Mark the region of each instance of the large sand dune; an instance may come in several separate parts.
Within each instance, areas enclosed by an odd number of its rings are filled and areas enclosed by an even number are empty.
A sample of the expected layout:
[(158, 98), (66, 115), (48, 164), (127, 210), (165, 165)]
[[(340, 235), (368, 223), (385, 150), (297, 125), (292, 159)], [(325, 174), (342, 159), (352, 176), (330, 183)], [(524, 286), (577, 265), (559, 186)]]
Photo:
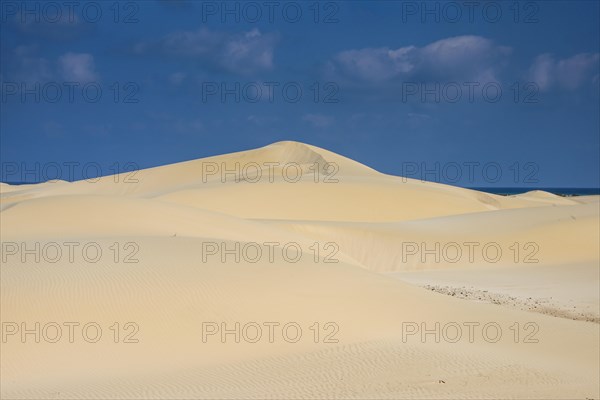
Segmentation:
[[(326, 150), (296, 142), (280, 142), (258, 149), (147, 169), (131, 175), (107, 176), (95, 182), (54, 182), (20, 186), (0, 185), (0, 232), (2, 239), (1, 292), (2, 348), (0, 354), (2, 399), (31, 398), (460, 398), (583, 399), (600, 397), (599, 261), (600, 203), (598, 197), (565, 198), (542, 192), (507, 197), (387, 175)], [(522, 306), (539, 301), (546, 307)]]

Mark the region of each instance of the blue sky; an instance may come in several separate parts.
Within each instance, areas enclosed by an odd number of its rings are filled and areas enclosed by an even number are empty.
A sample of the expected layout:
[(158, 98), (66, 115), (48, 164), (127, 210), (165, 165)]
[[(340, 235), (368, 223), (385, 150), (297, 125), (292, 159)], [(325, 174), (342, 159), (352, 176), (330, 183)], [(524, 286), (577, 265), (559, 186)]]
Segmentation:
[[(143, 168), (262, 146), (280, 140), (296, 140), (323, 147), (354, 159), (383, 172), (420, 178), (427, 169), (426, 179), (469, 186), (600, 187), (599, 5), (598, 1), (452, 2), (361, 1), (339, 2), (218, 2), (192, 1), (79, 2), (71, 9), (62, 2), (2, 2), (0, 75), (2, 81), (0, 154), (3, 166), (1, 181), (20, 181), (22, 170), (35, 169), (36, 162), (43, 166), (78, 162), (72, 178), (81, 179), (85, 163), (99, 165), (102, 175), (131, 164)], [(45, 177), (40, 173), (26, 176), (26, 181)], [(69, 179), (63, 166), (61, 178)]]

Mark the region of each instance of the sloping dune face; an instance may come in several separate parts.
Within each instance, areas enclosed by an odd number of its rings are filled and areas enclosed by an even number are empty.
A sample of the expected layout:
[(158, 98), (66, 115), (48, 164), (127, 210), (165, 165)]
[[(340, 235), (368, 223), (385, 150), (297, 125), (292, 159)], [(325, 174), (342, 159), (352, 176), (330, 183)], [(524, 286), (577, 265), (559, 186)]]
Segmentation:
[(100, 179), (94, 182), (54, 182), (23, 186), (0, 185), (1, 287), (2, 348), (0, 354), (1, 398), (174, 398), (358, 398), (599, 398), (600, 373), (598, 308), (599, 228), (599, 197), (565, 198), (538, 192), (506, 197), (382, 174), (359, 163), (317, 147), (295, 142), (280, 142), (259, 149), (184, 162)]

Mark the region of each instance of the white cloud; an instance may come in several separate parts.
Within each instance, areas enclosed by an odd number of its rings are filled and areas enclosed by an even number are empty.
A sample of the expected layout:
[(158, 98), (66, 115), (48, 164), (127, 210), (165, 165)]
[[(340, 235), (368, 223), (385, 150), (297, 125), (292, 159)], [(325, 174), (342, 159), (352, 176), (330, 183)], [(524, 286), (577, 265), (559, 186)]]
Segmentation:
[(279, 122), (280, 118), (276, 116), (263, 116), (251, 115), (247, 117), (247, 121), (251, 123), (253, 123), (259, 126), (266, 126), (274, 124)]
[(392, 49), (386, 47), (380, 48), (368, 48), (343, 51), (335, 55), (328, 65), (331, 72), (344, 75), (352, 79), (373, 82), (382, 82), (397, 78), (402, 79), (412, 78), (422, 80), (440, 80), (467, 79), (480, 82), (496, 80), (496, 73), (506, 63), (512, 49), (508, 47), (495, 45), (491, 40), (478, 36), (458, 36), (440, 40), (429, 44), (423, 47), (418, 47), (413, 45)]
[(45, 58), (37, 56), (38, 50), (36, 46), (17, 46), (14, 50), (14, 56), (9, 58), (9, 62), (10, 68), (5, 79), (8, 81), (13, 80), (24, 82), (30, 84), (45, 82), (51, 80), (53, 77), (53, 73), (51, 63)]
[(308, 122), (316, 128), (325, 128), (331, 126), (335, 121), (334, 117), (321, 114), (314, 114), (308, 113), (310, 114), (305, 114), (302, 118), (303, 120)]
[(198, 57), (205, 56), (212, 52), (218, 45), (224, 41), (224, 35), (210, 31), (204, 27), (196, 31), (180, 31), (171, 33), (164, 37), (162, 41), (162, 46), (165, 51), (174, 55), (192, 57)]
[(580, 53), (569, 58), (557, 60), (550, 54), (543, 54), (537, 57), (530, 68), (529, 73), (530, 79), (535, 82), (539, 86), (540, 90), (548, 90), (552, 88), (559, 88), (569, 90), (575, 90), (582, 86), (586, 83), (591, 84), (597, 80), (598, 72), (598, 68), (600, 57), (599, 53)]
[(90, 54), (69, 52), (60, 56), (55, 60), (39, 56), (39, 51), (38, 46), (16, 46), (8, 59), (5, 75), (3, 77), (5, 81), (12, 81), (25, 83), (26, 85), (45, 84), (52, 81), (63, 81), (70, 82), (87, 83), (98, 79), (98, 75), (95, 70), (94, 57)]
[[(404, 71), (412, 69), (413, 65), (409, 62), (395, 62), (392, 51), (386, 48), (372, 49), (374, 48), (368, 48), (364, 49), (343, 51), (335, 56), (332, 67), (349, 76), (368, 81), (385, 81)], [(408, 48), (403, 51), (410, 53)]]
[(68, 41), (79, 38), (84, 34), (92, 30), (91, 25), (83, 23), (77, 12), (70, 12), (66, 9), (60, 10), (53, 10), (54, 6), (44, 11), (45, 5), (41, 5), (42, 17), (28, 13), (28, 8), (24, 6), (18, 7), (18, 11), (12, 18), (7, 14), (3, 15), (2, 22), (24, 34), (29, 36), (62, 41)]
[(59, 70), (63, 78), (67, 81), (85, 83), (93, 81), (97, 79), (97, 75), (95, 71), (94, 59), (92, 55), (87, 53), (75, 53), (69, 52), (59, 57), (58, 62), (59, 66)]
[(223, 54), (222, 64), (231, 71), (241, 71), (250, 72), (253, 70), (268, 70), (272, 69), (273, 65), (274, 39), (269, 36), (264, 37), (257, 28), (247, 33), (240, 37), (234, 37), (227, 41)]
[(136, 54), (147, 54), (154, 48), (170, 56), (182, 57), (197, 60), (210, 67), (238, 74), (250, 74), (257, 71), (268, 70), (273, 68), (274, 51), (278, 36), (273, 33), (262, 33), (257, 29), (253, 29), (247, 32), (232, 34), (203, 28), (193, 31), (179, 31), (170, 33), (157, 43), (137, 43), (132, 50)]
[(91, 54), (83, 53), (73, 53), (71, 52), (64, 54), (54, 61), (48, 59), (37, 55), (39, 52), (37, 46), (17, 46), (14, 50), (14, 56), (9, 58), (6, 80), (13, 80), (23, 82), (32, 85), (38, 83), (43, 84), (50, 81), (57, 80), (64, 80), (70, 82), (88, 83), (99, 78), (95, 70), (94, 59)]

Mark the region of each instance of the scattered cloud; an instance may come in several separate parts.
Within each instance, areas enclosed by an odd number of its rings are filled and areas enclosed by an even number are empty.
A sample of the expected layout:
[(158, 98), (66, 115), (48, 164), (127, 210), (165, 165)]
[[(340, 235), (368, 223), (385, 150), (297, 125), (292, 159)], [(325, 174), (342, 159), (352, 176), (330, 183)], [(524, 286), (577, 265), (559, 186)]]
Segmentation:
[(384, 82), (396, 79), (412, 79), (420, 81), (434, 81), (469, 80), (480, 82), (495, 81), (500, 68), (506, 64), (512, 51), (510, 47), (496, 45), (492, 40), (478, 36), (458, 36), (444, 39), (434, 42), (422, 47), (412, 45), (393, 49), (387, 47), (347, 50), (336, 54), (327, 65), (328, 72), (354, 80), (370, 83)]
[(55, 5), (38, 11), (31, 9), (27, 13), (22, 9), (23, 5), (12, 14), (12, 9), (7, 8), (2, 22), (14, 32), (24, 36), (38, 38), (51, 39), (61, 41), (69, 41), (81, 38), (82, 35), (92, 32), (94, 29), (94, 23), (87, 23), (81, 19), (79, 14), (68, 10), (55, 3)]
[(13, 52), (13, 57), (9, 59), (9, 67), (6, 71), (6, 81), (17, 81), (32, 84), (38, 82), (44, 82), (53, 78), (54, 72), (53, 73), (51, 62), (45, 58), (37, 55), (38, 51), (37, 46), (32, 45), (28, 46), (22, 45), (16, 47)]
[(262, 33), (257, 29), (253, 29), (247, 32), (233, 34), (201, 28), (193, 31), (179, 31), (168, 34), (156, 43), (141, 42), (135, 45), (133, 51), (137, 54), (147, 54), (156, 50), (170, 57), (178, 57), (196, 60), (208, 67), (226, 72), (245, 75), (251, 74), (258, 71), (271, 70), (273, 66), (274, 50), (279, 36), (274, 33)]
[(305, 115), (301, 118), (305, 121), (309, 123), (316, 128), (324, 128), (332, 126), (335, 121), (335, 118), (331, 116), (320, 114), (314, 114), (310, 113)]
[(55, 60), (51, 60), (45, 57), (39, 56), (39, 50), (37, 46), (33, 45), (26, 46), (22, 45), (16, 47), (12, 52), (13, 56), (9, 58), (4, 78), (7, 82), (11, 81), (24, 83), (31, 85), (38, 83), (43, 84), (51, 81), (62, 80), (70, 82), (87, 83), (98, 79), (98, 75), (95, 70), (94, 58), (91, 54), (85, 53), (77, 53), (69, 52), (60, 56)]
[(247, 121), (251, 123), (255, 124), (258, 126), (266, 126), (274, 124), (280, 122), (280, 118), (276, 116), (264, 116), (250, 115), (247, 117)]
[(598, 73), (600, 53), (580, 53), (569, 58), (557, 60), (552, 54), (542, 54), (537, 57), (529, 70), (530, 79), (535, 82), (539, 86), (540, 90), (549, 90), (553, 88), (558, 88), (568, 90), (575, 90), (586, 84), (593, 84), (598, 82)]
[(93, 81), (97, 79), (97, 75), (95, 71), (94, 58), (91, 54), (85, 53), (73, 53), (69, 52), (59, 57), (58, 61), (59, 69), (62, 77), (67, 81), (85, 83)]

